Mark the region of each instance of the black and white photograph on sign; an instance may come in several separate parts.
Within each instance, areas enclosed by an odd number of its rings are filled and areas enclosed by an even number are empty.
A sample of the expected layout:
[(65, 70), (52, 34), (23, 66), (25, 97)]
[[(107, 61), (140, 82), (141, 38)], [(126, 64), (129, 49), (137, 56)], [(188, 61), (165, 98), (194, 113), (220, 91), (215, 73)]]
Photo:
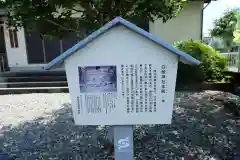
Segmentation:
[(116, 66), (88, 66), (84, 67), (79, 67), (79, 76), (80, 92), (83, 93), (87, 93), (106, 92), (117, 92), (117, 83)]

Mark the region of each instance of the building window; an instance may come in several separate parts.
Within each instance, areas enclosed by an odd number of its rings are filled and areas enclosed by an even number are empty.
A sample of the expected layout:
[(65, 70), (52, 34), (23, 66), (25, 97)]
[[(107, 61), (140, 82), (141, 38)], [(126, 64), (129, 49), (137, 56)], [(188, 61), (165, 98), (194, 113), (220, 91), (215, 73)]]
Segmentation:
[(19, 47), (17, 34), (17, 30), (15, 29), (9, 29), (9, 35), (11, 48), (18, 48)]

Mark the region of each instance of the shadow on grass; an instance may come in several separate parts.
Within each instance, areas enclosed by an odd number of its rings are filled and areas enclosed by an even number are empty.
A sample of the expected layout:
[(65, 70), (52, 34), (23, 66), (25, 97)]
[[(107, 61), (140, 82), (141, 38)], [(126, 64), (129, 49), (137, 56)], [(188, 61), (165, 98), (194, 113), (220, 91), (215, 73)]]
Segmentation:
[[(239, 120), (230, 113), (226, 113), (221, 104), (212, 101), (210, 97), (216, 95), (208, 95), (200, 93), (194, 93), (185, 92), (181, 93), (177, 93), (176, 97), (175, 108), (173, 115), (173, 120), (171, 125), (155, 125), (151, 127), (145, 126), (140, 126), (137, 134), (143, 136), (134, 136), (139, 138), (139, 142), (136, 147), (138, 148), (141, 153), (137, 159), (152, 159), (156, 158), (165, 159), (178, 159), (186, 154), (191, 154), (197, 160), (209, 160), (212, 158), (219, 160), (233, 160), (233, 156), (239, 152), (240, 152), (240, 125)], [(222, 94), (221, 96), (226, 96)]]
[(102, 145), (100, 141), (106, 134), (106, 128), (97, 128), (97, 126), (90, 126), (86, 127), (74, 125), (72, 115), (72, 111), (69, 104), (64, 104), (64, 108), (61, 109), (54, 112), (54, 114), (46, 117), (41, 117), (32, 121), (23, 123), (17, 127), (12, 128), (10, 127), (3, 127), (2, 137), (0, 137), (0, 149), (7, 153), (11, 156), (16, 159), (27, 160), (51, 160), (68, 160), (72, 159), (76, 160), (107, 159), (108, 155), (103, 152)]
[[(209, 160), (213, 158), (221, 160), (228, 160), (232, 159), (232, 155), (240, 151), (240, 129), (239, 120), (234, 117), (231, 113), (226, 113), (222, 108), (221, 103), (212, 102), (210, 95), (199, 93), (180, 92), (176, 94), (175, 109), (173, 115), (173, 123), (170, 125), (143, 125), (135, 126), (135, 148), (136, 160), (155, 160), (159, 159), (176, 160), (180, 159), (186, 154), (192, 154), (196, 160)], [(90, 126), (86, 127), (74, 125), (70, 105), (65, 103), (65, 107), (46, 117), (42, 117), (30, 122), (26, 122), (16, 127), (4, 127), (1, 132), (0, 143), (0, 149), (17, 159), (25, 160), (51, 160), (99, 160), (110, 159), (108, 154), (103, 151), (102, 140), (106, 137), (107, 127), (100, 128), (95, 126)]]

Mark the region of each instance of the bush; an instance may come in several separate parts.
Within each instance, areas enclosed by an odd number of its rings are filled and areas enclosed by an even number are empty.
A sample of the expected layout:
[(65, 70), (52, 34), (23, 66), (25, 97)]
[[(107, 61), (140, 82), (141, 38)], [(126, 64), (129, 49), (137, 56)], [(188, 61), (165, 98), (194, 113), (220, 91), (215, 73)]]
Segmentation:
[(226, 64), (225, 57), (221, 55), (220, 54), (220, 53), (210, 46), (209, 46), (205, 44), (200, 41), (190, 40), (192, 39), (189, 40), (176, 42), (174, 46), (195, 58), (201, 62), (202, 63), (198, 66), (192, 66), (181, 63), (179, 63), (178, 74), (178, 79), (177, 79), (179, 83), (200, 82), (206, 81), (208, 82), (215, 81), (219, 81), (223, 79), (223, 71), (225, 70)]

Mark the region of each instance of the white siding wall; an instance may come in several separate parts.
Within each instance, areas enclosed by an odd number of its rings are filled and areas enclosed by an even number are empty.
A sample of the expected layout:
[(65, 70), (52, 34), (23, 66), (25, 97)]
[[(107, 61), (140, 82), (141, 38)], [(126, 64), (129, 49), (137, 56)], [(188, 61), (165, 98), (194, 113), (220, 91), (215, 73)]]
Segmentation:
[(24, 29), (19, 29), (17, 33), (18, 42), (19, 46), (18, 48), (11, 48), (10, 40), (9, 35), (8, 29), (6, 25), (5, 28), (5, 42), (7, 55), (9, 68), (10, 67), (19, 67), (28, 65), (27, 58), (26, 45), (25, 40)]
[(200, 40), (201, 38), (201, 23), (202, 19), (201, 12), (204, 4), (203, 0), (198, 2), (189, 2), (188, 6), (185, 7), (183, 12), (178, 15), (177, 17), (167, 21), (167, 23), (163, 23), (161, 19), (156, 20), (154, 23), (150, 23), (150, 28), (149, 26), (150, 33), (157, 36), (161, 39), (171, 44), (179, 40), (183, 40), (189, 38), (191, 38), (195, 40)]

